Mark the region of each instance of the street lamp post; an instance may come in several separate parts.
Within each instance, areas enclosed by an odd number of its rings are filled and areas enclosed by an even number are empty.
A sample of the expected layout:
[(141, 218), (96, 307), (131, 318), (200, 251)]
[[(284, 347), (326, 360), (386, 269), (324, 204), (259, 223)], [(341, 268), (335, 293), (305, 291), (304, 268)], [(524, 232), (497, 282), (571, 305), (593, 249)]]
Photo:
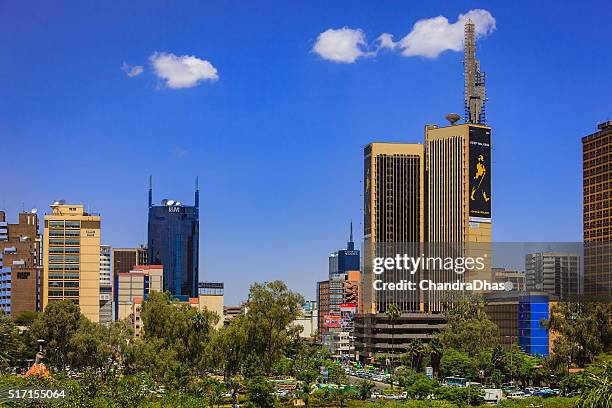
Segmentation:
[(510, 355), (511, 365), (510, 369), (511, 379), (510, 383), (513, 384), (513, 336), (511, 335), (507, 336), (504, 337), (509, 338), (510, 338)]

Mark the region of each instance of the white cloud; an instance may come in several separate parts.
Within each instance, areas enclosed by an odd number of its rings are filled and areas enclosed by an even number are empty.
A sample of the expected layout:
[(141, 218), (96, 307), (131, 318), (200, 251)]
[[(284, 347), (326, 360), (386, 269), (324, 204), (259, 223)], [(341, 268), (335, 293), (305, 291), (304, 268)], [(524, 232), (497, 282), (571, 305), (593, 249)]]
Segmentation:
[(188, 55), (180, 56), (170, 53), (159, 53), (155, 52), (150, 58), (155, 74), (160, 78), (164, 80), (167, 87), (175, 89), (188, 88), (196, 86), (202, 81), (207, 80), (214, 81), (219, 78), (217, 70), (209, 61)]
[(125, 62), (122, 63), (121, 69), (125, 72), (128, 77), (134, 77), (139, 75), (143, 73), (144, 69), (143, 66), (138, 65), (134, 66), (131, 65)]
[(367, 51), (367, 43), (363, 31), (359, 29), (352, 29), (346, 27), (338, 29), (329, 29), (319, 34), (316, 42), (312, 50), (324, 59), (341, 63), (354, 63), (358, 58), (373, 55), (373, 53)]
[[(463, 50), (464, 32), (464, 24), (469, 17), (475, 25), (476, 37), (484, 37), (496, 29), (496, 21), (489, 11), (481, 9), (475, 9), (458, 16), (458, 20), (454, 23), (450, 23), (446, 17), (442, 16), (420, 20), (415, 23), (410, 33), (396, 43), (392, 43), (394, 48), (399, 48), (403, 56), (421, 56), (429, 58), (435, 58), (446, 50), (459, 51)], [(389, 41), (389, 34), (383, 34), (379, 39), (383, 37)]]
[(393, 34), (383, 33), (377, 39), (378, 45), (379, 43), (379, 48), (395, 49), (397, 45), (397, 43), (393, 41)]

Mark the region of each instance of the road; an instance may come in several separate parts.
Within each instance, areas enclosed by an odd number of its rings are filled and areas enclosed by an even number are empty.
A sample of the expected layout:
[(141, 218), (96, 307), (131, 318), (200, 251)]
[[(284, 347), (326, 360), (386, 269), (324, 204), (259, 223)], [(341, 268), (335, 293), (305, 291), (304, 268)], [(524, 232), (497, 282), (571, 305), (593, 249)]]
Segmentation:
[[(348, 381), (350, 385), (356, 385), (361, 381), (365, 379), (360, 377), (349, 375), (347, 375)], [(375, 385), (377, 389), (386, 389), (391, 387), (391, 385), (387, 383), (377, 381), (369, 379), (369, 381), (372, 381)]]

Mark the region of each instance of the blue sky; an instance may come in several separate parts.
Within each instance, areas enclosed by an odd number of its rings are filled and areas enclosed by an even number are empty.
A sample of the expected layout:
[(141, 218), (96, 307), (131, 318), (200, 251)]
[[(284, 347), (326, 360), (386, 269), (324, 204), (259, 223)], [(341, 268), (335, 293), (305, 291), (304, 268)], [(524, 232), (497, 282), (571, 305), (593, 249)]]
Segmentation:
[[(103, 242), (115, 246), (133, 246), (146, 242), (147, 177), (153, 173), (155, 202), (166, 197), (192, 203), (194, 178), (199, 174), (201, 189), (201, 279), (226, 282), (226, 304), (235, 304), (245, 297), (250, 282), (280, 278), (311, 299), (317, 282), (326, 276), (328, 253), (346, 245), (349, 220), (354, 219), (358, 240), (362, 229), (362, 147), (370, 141), (422, 141), (424, 123), (443, 123), (446, 112), (462, 112), (462, 52), (443, 51), (437, 57), (405, 56), (400, 42), (419, 20), (445, 15), (451, 25), (471, 9), (486, 9), (495, 20), (495, 29), (479, 40), (477, 54), (488, 77), (489, 121), (493, 128), (493, 198), (494, 236), (497, 241), (576, 241), (581, 239), (581, 136), (594, 131), (596, 123), (612, 117), (610, 33), (601, 18), (612, 11), (609, 1), (568, 3), (561, 7), (558, 2), (468, 2), (454, 1), (288, 2), (200, 1), (171, 6), (169, 2), (135, 2), (97, 7), (79, 2), (6, 2), (0, 5), (0, 90), (0, 147), (4, 170), (0, 202), (12, 222), (22, 207), (48, 211), (48, 204), (59, 198), (82, 203), (103, 215)], [(346, 27), (361, 35), (360, 55), (354, 62), (330, 61), (313, 51), (321, 33)], [(393, 34), (395, 49), (381, 48), (375, 39), (383, 33)], [(142, 73), (130, 77), (125, 72), (142, 66)], [(411, 49), (423, 49), (417, 35)], [(195, 69), (180, 79), (186, 64)]]

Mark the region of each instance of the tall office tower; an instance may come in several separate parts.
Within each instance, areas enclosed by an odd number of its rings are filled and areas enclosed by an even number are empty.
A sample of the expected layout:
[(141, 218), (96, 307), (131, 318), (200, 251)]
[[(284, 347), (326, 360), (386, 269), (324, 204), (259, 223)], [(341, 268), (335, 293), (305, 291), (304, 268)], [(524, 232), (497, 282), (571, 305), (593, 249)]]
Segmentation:
[(542, 292), (556, 296), (561, 300), (570, 299), (580, 294), (581, 285), (580, 272), (580, 255), (573, 253), (549, 252), (539, 252), (525, 255), (525, 268), (527, 291)]
[(111, 262), (112, 248), (107, 245), (101, 245), (100, 248), (100, 314), (99, 323), (108, 324), (113, 320), (112, 297), (112, 279)]
[(346, 249), (339, 250), (329, 255), (329, 262), (328, 279), (317, 283), (317, 302), (319, 306), (317, 312), (318, 333), (325, 345), (339, 358), (350, 354), (354, 348), (352, 343), (353, 317), (361, 305), (360, 299), (361, 293), (360, 251), (355, 249), (353, 238), (353, 230), (351, 221), (349, 238)]
[(0, 311), (15, 317), (23, 311), (38, 311), (38, 282), (42, 261), (38, 227), (38, 220), (36, 210), (31, 212), (23, 212), (19, 214), (19, 220), (17, 224), (10, 224), (6, 221), (4, 212), (0, 210)]
[(420, 243), (424, 242), (424, 148), (423, 144), (387, 143), (373, 142), (364, 147), (364, 269), (363, 298), (365, 313), (384, 313), (390, 303), (398, 305), (402, 311), (421, 310), (421, 293), (417, 291), (375, 291), (373, 287), (373, 279), (381, 279), (387, 282), (399, 282), (404, 279), (411, 281), (419, 281), (418, 274), (412, 275), (406, 270), (388, 270), (375, 278), (372, 269), (372, 257), (383, 257), (415, 251), (420, 252)]
[(485, 85), (486, 75), (480, 68), (480, 62), (476, 57), (475, 26), (469, 18), (464, 27), (465, 32), (464, 53), (464, 88), (465, 122), (467, 123), (487, 125), (485, 108), (486, 102), (486, 90)]
[(150, 179), (149, 194), (148, 247), (148, 259), (150, 264), (161, 264), (164, 268), (164, 291), (168, 291), (174, 296), (184, 301), (198, 296), (199, 268), (199, 193), (198, 182), (196, 177), (195, 206), (187, 206), (177, 201), (165, 199), (161, 201), (161, 205), (152, 205), (152, 185)]
[[(460, 275), (451, 270), (427, 270), (428, 278), (436, 282), (444, 282), (484, 280), (491, 281), (491, 244), (492, 237), (491, 204), (491, 128), (483, 125), (468, 124), (452, 125), (444, 127), (429, 124), (425, 129), (427, 188), (427, 238), (430, 251), (437, 252), (437, 256), (485, 258), (485, 269), (479, 271), (475, 269)], [(442, 307), (442, 299), (450, 295), (441, 291), (428, 291), (427, 300), (429, 311), (440, 311)]]
[(612, 137), (612, 120), (598, 124), (598, 131), (582, 138), (583, 152), (583, 230), (585, 247), (584, 252), (584, 294), (592, 297), (607, 300), (612, 299)]
[(80, 204), (66, 204), (64, 200), (54, 202), (50, 207), (53, 212), (44, 216), (44, 265), (42, 281), (42, 304), (43, 310), (51, 301), (62, 300), (69, 300), (79, 305), (82, 314), (95, 323), (100, 321), (100, 234), (101, 219), (98, 214), (91, 214), (84, 211), (84, 206)]
[(348, 271), (360, 271), (360, 250), (355, 250), (355, 246), (353, 240), (353, 227), (351, 221), (350, 226), (350, 231), (349, 240), (347, 243), (347, 248), (339, 250), (333, 253), (329, 257), (329, 276), (344, 274)]

